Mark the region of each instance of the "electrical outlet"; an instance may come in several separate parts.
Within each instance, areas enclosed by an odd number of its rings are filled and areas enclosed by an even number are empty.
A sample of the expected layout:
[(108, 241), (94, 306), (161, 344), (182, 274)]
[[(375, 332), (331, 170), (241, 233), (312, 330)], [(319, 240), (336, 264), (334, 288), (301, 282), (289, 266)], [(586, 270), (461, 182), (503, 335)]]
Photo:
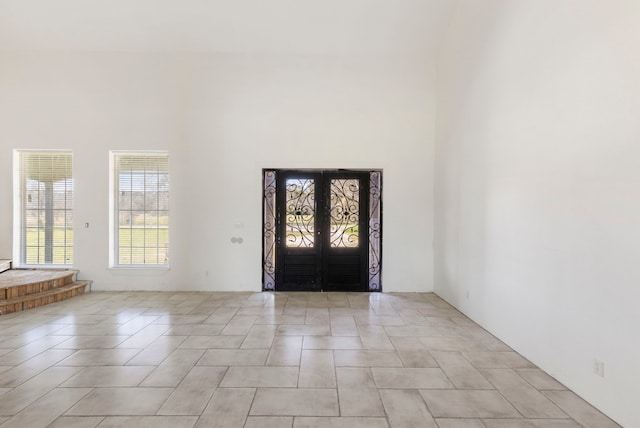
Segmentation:
[(594, 359), (593, 366), (593, 372), (598, 376), (604, 378), (604, 362), (597, 359)]
[(470, 293), (468, 289), (465, 291), (466, 300), (467, 299), (469, 299), (470, 295)]

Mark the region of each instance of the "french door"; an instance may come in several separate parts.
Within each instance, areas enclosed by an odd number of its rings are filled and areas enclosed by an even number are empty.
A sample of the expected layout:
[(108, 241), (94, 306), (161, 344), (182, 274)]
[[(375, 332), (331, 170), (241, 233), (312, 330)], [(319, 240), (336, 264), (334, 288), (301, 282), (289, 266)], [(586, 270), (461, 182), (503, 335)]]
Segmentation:
[[(273, 204), (273, 285), (275, 290), (288, 291), (294, 290), (307, 291), (315, 290), (340, 291), (371, 291), (371, 273), (378, 269), (376, 284), (379, 290), (380, 219), (371, 224), (371, 171), (317, 170), (276, 170), (274, 174), (272, 188), (274, 193)], [(373, 249), (370, 241), (372, 228), (378, 232), (372, 235), (377, 242)], [(377, 264), (371, 271), (372, 251)], [(379, 191), (374, 193), (374, 198), (379, 198)], [(265, 238), (268, 225), (265, 219)], [(378, 218), (380, 209), (378, 200)]]

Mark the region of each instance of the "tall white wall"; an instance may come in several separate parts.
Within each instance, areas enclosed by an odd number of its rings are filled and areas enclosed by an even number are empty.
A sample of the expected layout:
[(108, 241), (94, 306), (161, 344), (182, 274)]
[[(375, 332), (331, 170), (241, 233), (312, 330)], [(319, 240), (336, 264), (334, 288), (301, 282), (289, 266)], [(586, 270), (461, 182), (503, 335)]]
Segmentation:
[[(75, 185), (74, 223), (75, 267), (100, 290), (261, 290), (261, 168), (383, 168), (384, 235), (383, 240), (383, 287), (385, 291), (432, 291), (433, 160), (435, 128), (435, 72), (430, 62), (412, 57), (304, 55), (36, 52), (0, 51), (0, 258), (12, 256), (11, 155), (13, 149), (73, 149)], [(170, 152), (171, 194), (171, 270), (108, 269), (108, 150), (164, 149)], [(229, 241), (234, 235), (245, 238), (242, 246)]]
[[(436, 149), (435, 291), (461, 310), (627, 428), (640, 428), (640, 333), (640, 99), (640, 2), (633, 0), (483, 0), (460, 0), (445, 42), (438, 67), (438, 109)], [(592, 372), (595, 358), (605, 363), (603, 379)]]

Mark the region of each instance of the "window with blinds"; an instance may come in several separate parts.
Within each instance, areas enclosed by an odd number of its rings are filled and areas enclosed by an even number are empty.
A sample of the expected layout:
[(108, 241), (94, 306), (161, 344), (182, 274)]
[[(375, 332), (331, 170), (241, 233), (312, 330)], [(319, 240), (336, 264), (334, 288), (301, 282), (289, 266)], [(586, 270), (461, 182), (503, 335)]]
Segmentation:
[(72, 155), (71, 151), (38, 151), (16, 150), (14, 156), (15, 179), (17, 198), (16, 221), (19, 242), (16, 247), (19, 264), (23, 266), (34, 265), (73, 265), (73, 188)]
[(116, 267), (135, 266), (168, 266), (169, 238), (169, 183), (168, 154), (164, 152), (111, 152), (112, 178), (112, 240), (111, 265)]

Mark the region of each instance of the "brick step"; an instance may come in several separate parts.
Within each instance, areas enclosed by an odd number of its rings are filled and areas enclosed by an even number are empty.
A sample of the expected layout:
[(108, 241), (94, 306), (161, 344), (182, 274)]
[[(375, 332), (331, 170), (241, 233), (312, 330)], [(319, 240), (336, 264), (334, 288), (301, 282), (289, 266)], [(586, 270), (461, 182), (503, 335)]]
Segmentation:
[(7, 300), (29, 295), (42, 293), (47, 291), (74, 283), (77, 275), (77, 270), (45, 270), (23, 269), (13, 269), (2, 273), (0, 276), (0, 300)]
[(46, 305), (64, 300), (84, 293), (86, 288), (93, 281), (77, 281), (70, 284), (55, 287), (45, 291), (6, 299), (0, 299), (0, 315), (8, 314)]

